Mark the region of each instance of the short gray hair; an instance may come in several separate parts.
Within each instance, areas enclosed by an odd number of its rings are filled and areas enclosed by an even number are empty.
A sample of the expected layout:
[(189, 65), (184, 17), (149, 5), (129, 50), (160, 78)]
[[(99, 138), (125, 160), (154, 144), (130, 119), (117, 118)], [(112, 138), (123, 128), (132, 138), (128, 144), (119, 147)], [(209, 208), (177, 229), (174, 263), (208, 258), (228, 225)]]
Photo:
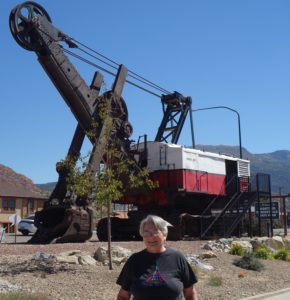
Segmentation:
[(164, 236), (167, 236), (168, 232), (168, 226), (172, 226), (171, 224), (162, 218), (158, 216), (154, 215), (149, 215), (141, 221), (139, 229), (139, 234), (140, 234), (142, 238), (144, 234), (144, 226), (148, 223), (152, 223), (156, 228), (162, 232)]

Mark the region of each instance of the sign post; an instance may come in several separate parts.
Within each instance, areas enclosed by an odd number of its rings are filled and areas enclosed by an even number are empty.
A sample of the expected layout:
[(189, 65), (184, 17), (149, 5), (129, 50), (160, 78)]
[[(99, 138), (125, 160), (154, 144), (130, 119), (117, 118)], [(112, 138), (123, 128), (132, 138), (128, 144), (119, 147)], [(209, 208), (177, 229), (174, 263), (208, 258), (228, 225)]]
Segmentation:
[(21, 218), (21, 217), (16, 214), (12, 214), (14, 215), (10, 215), (9, 218), (8, 218), (11, 223), (12, 227), (14, 225), (15, 227), (15, 231), (14, 229), (15, 234), (14, 243), (16, 243), (16, 239), (17, 225), (20, 222)]

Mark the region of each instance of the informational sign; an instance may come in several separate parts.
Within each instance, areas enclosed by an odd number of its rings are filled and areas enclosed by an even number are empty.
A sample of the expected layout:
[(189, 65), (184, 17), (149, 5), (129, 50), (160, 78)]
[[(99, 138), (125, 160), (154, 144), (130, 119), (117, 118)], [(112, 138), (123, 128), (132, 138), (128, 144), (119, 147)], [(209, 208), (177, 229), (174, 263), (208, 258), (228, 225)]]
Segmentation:
[(256, 217), (260, 217), (262, 219), (270, 219), (271, 217), (271, 211), (270, 207), (272, 207), (272, 219), (279, 219), (279, 202), (272, 202), (271, 206), (269, 202), (265, 203), (261, 202), (259, 205), (259, 203), (255, 203), (255, 213)]
[(8, 219), (10, 220), (8, 221), (12, 224), (10, 225), (15, 225), (16, 223), (16, 225), (21, 221), (21, 217), (16, 214), (12, 214), (14, 215), (10, 215)]
[[(21, 217), (16, 214), (12, 214), (14, 215), (10, 215), (8, 219), (9, 219), (9, 222), (11, 222), (11, 226), (13, 226), (17, 227), (18, 223), (21, 221)], [(14, 234), (15, 238), (15, 244), (16, 242), (16, 236), (17, 230), (15, 227), (14, 231), (15, 235)]]

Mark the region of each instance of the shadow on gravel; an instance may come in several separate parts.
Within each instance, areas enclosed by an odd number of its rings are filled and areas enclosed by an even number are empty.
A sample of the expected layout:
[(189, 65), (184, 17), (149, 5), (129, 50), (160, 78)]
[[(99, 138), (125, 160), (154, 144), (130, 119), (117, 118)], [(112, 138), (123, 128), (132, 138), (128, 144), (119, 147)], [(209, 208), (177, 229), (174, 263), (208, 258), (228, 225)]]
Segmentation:
[(0, 278), (2, 274), (3, 275), (18, 275), (22, 273), (34, 273), (42, 276), (43, 277), (50, 274), (55, 274), (61, 272), (70, 272), (75, 273), (76, 269), (73, 265), (61, 264), (56, 263), (56, 261), (52, 259), (50, 260), (37, 260), (32, 258), (24, 261), (13, 261), (15, 262), (9, 261), (5, 261), (0, 263)]

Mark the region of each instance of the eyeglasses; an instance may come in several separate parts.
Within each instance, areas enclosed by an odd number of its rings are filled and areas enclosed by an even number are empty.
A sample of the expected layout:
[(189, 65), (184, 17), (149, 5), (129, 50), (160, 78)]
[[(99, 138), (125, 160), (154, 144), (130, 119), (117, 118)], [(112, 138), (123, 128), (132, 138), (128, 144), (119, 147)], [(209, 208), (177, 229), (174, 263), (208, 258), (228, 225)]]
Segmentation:
[(157, 230), (159, 231), (144, 231), (143, 233), (143, 237), (158, 236), (160, 235), (161, 231)]

